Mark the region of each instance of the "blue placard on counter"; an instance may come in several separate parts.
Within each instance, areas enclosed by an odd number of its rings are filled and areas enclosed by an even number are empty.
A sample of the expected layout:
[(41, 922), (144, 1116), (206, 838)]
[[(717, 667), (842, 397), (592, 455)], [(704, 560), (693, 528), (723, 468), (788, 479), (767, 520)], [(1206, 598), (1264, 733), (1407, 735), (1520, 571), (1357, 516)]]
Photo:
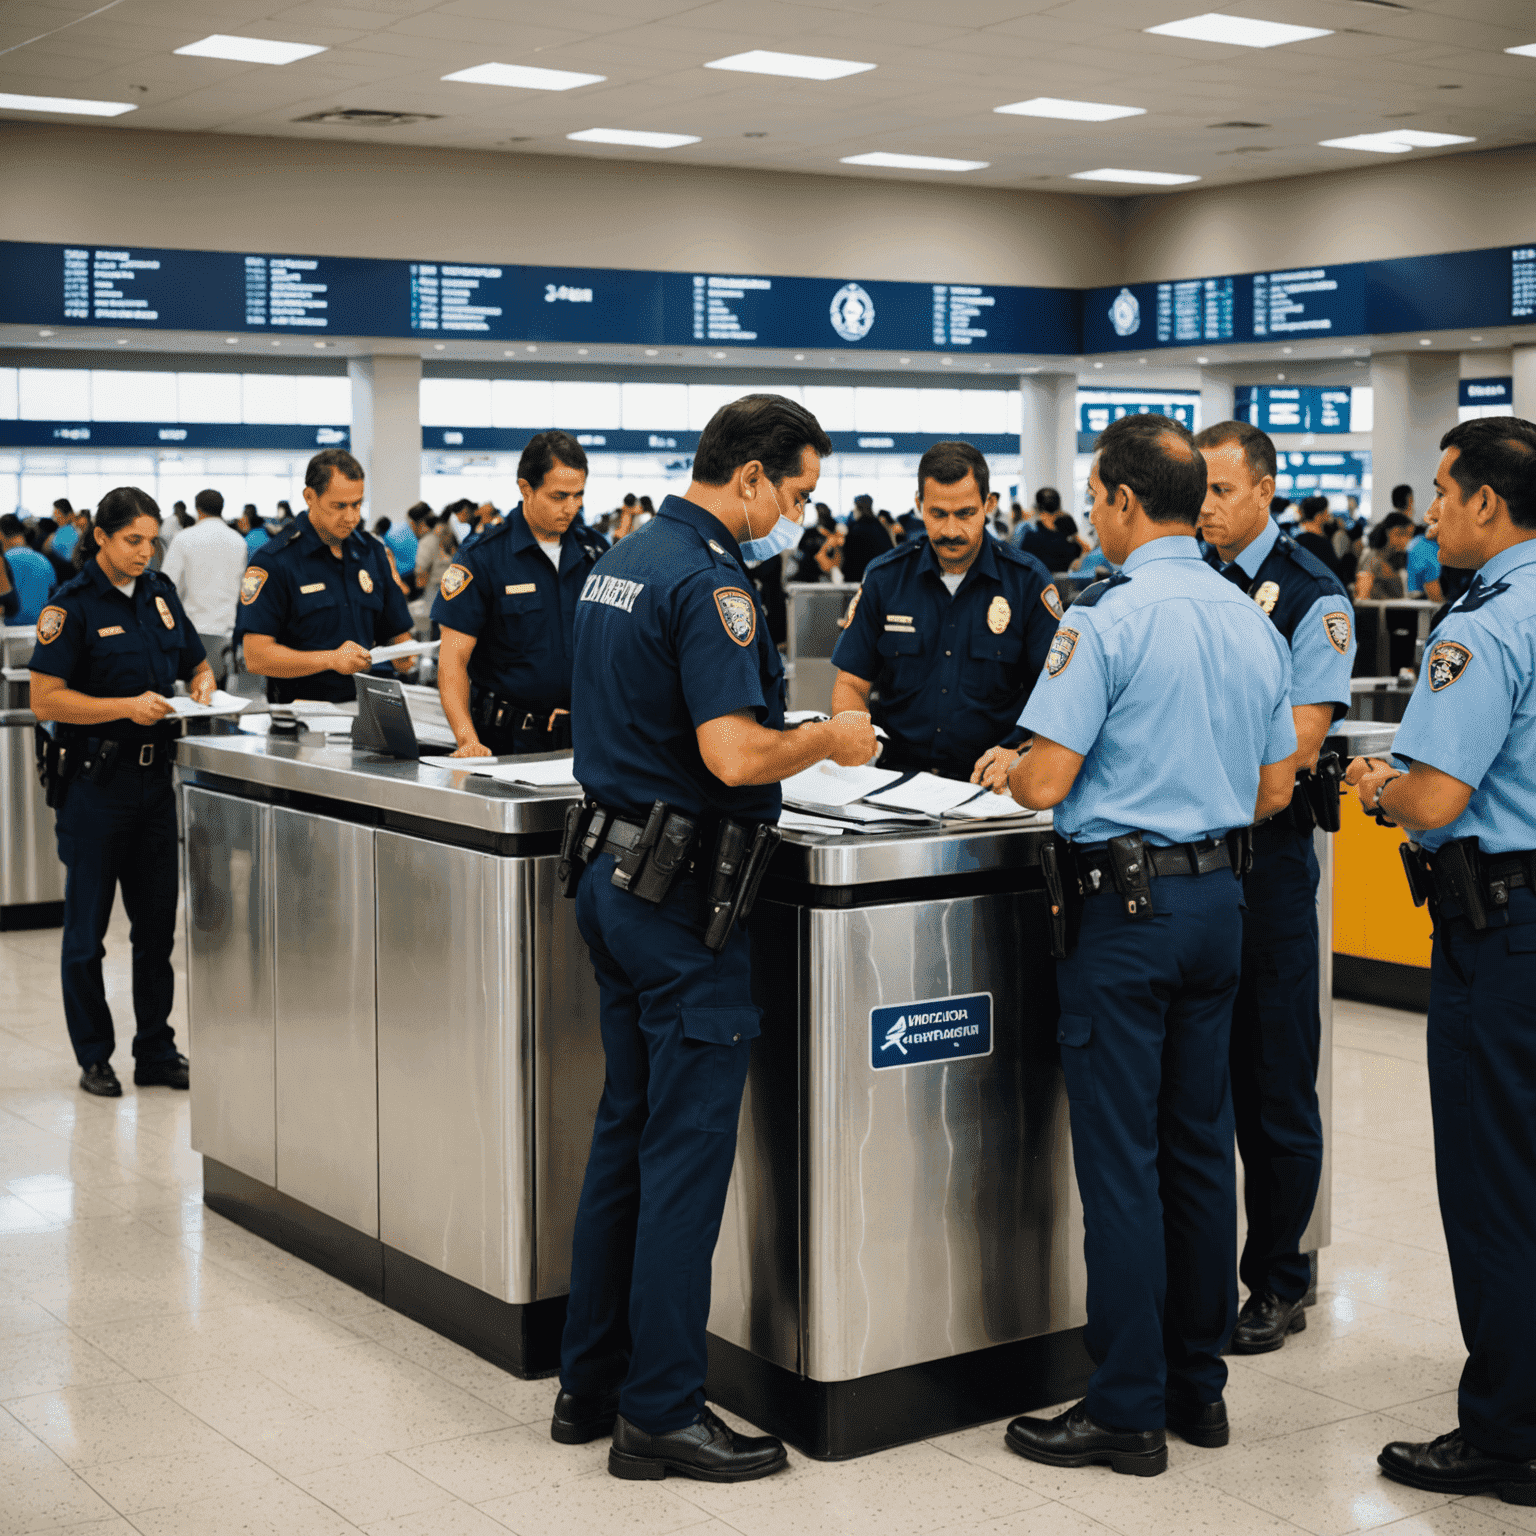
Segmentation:
[(992, 994), (981, 993), (954, 997), (918, 1001), (876, 1008), (870, 1013), (870, 1052), (872, 1069), (878, 1070), (953, 1061), (992, 1054)]

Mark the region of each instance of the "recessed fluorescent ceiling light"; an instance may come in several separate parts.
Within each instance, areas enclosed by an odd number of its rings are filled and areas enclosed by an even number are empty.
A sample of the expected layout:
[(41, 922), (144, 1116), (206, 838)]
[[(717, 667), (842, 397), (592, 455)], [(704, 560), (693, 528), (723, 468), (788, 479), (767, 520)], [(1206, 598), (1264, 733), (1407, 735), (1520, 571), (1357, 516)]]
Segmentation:
[(840, 163), (852, 165), (900, 169), (960, 172), (986, 168), (991, 163), (940, 157), (881, 152), (873, 152), (842, 158)]
[(876, 64), (762, 50), (754, 50), (705, 63), (706, 68), (765, 74), (823, 81), (838, 79), (875, 69)]
[(561, 91), (605, 81), (606, 76), (492, 62), (444, 75), (441, 80), (448, 82), (485, 84), (516, 88)]
[(1206, 13), (1144, 29), (1149, 33), (1186, 39), (1258, 48), (1267, 48), (1332, 35), (1332, 30), (1307, 27), (1215, 13)]
[(1408, 152), (1417, 147), (1438, 147), (1475, 142), (1475, 138), (1409, 129), (1401, 129), (1367, 134), (1363, 134), (1320, 142), (1320, 146), (1391, 154)]
[(699, 136), (671, 133), (605, 128), (593, 128), (567, 134), (567, 139), (573, 141), (665, 149), (701, 142)]
[(1198, 175), (1108, 168), (1102, 168), (1072, 174), (1071, 179), (1154, 185), (1175, 185), (1195, 182), (1201, 179)]
[(997, 113), (1076, 121), (1106, 121), (1146, 113), (1143, 108), (1046, 97), (1040, 97), (999, 107), (992, 109)]
[(135, 104), (7, 93), (0, 93), (0, 110), (13, 110), (101, 116), (115, 116), (135, 110)]
[(215, 34), (174, 50), (177, 55), (203, 57), (270, 65), (284, 65), (326, 51), (325, 47), (264, 39)]
[(1504, 51), (1508, 54), (1531, 57), (1536, 57), (1536, 43), (1524, 45), (1509, 48)]

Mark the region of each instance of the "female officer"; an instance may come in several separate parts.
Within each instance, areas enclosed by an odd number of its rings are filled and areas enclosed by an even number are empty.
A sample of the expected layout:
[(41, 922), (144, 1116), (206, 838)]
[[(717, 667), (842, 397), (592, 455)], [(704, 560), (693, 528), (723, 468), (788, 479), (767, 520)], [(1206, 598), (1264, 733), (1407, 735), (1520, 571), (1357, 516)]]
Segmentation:
[(110, 1063), (115, 1037), (102, 979), (103, 943), (119, 882), (132, 928), (135, 1084), (188, 1088), (188, 1059), (177, 1052), (169, 1020), (174, 983), (171, 959), (178, 888), (177, 829), (171, 769), (175, 719), (168, 697), (177, 678), (189, 679), (193, 699), (207, 703), (215, 689), (212, 671), (170, 579), (148, 569), (160, 528), (159, 507), (145, 491), (124, 486), (106, 494), (75, 552), (79, 573), (58, 589), (39, 617), (31, 671), (31, 708), (40, 721), (55, 721), (57, 836), (61, 860), (67, 866), (61, 970), (66, 1021), (87, 1093), (115, 1098), (123, 1091)]

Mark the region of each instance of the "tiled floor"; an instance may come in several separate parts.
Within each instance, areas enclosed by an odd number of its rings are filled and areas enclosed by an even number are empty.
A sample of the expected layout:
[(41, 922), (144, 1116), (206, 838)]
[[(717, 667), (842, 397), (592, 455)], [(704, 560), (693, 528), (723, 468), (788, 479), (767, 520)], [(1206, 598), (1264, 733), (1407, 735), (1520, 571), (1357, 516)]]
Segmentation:
[[(699, 1536), (954, 1532), (1048, 1536), (1171, 1536), (1384, 1530), (1399, 1536), (1499, 1536), (1536, 1531), (1536, 1513), (1486, 1499), (1457, 1501), (1396, 1486), (1377, 1475), (1375, 1453), (1391, 1437), (1427, 1438), (1452, 1426), (1461, 1351), (1434, 1194), (1422, 1018), (1342, 1003), (1336, 1011), (1334, 1233), (1310, 1326), (1276, 1355), (1231, 1362), (1232, 1446), (1208, 1452), (1171, 1441), (1171, 1472), (1150, 1481), (1101, 1470), (1054, 1472), (1008, 1454), (997, 1424), (840, 1465), (793, 1457), (789, 1471), (767, 1481), (728, 1488), (684, 1481), (630, 1484), (606, 1476), (603, 1445), (561, 1449), (546, 1434), (553, 1382), (521, 1383), (202, 1208), (199, 1159), (188, 1150), (188, 1097), (157, 1088), (102, 1102), (79, 1094), (58, 1007), (58, 931), (0, 935), (0, 1479), (0, 1536), (61, 1529), (111, 1536), (240, 1533), (245, 1536), (325, 1536), (362, 1530), (381, 1536), (551, 1536), (688, 1531)], [(109, 986), (119, 1008), (127, 1003), (126, 934), (120, 917), (109, 940)]]

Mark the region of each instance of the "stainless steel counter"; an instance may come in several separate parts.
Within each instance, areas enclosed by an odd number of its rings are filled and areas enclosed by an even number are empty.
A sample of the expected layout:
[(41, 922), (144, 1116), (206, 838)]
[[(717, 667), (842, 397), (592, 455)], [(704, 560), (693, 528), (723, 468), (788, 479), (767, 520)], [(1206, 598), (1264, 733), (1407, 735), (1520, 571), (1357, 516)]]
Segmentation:
[[(58, 926), (61, 922), (66, 871), (58, 856), (53, 811), (48, 808), (35, 766), (35, 716), (24, 706), (0, 709), (0, 929)], [(7, 692), (24, 697), (27, 684), (7, 682)]]

